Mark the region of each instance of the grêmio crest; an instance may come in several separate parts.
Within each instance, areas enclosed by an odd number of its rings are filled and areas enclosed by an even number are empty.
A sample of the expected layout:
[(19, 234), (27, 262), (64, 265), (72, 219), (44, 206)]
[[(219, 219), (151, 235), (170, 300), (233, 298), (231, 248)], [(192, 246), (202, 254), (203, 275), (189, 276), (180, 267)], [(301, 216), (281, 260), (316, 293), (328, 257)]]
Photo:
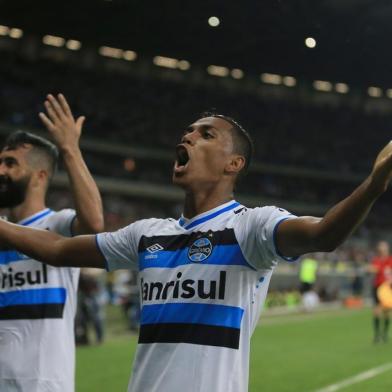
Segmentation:
[(204, 237), (198, 239), (193, 242), (189, 249), (188, 254), (188, 258), (193, 262), (197, 263), (201, 262), (205, 260), (211, 255), (213, 248), (211, 243), (209, 239)]

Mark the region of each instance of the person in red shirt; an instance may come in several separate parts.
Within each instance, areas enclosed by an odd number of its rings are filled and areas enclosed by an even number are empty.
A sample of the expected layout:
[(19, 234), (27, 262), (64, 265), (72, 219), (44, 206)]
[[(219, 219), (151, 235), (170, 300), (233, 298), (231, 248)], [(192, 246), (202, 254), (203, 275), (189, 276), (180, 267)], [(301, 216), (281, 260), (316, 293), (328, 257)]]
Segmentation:
[[(387, 241), (378, 241), (376, 248), (376, 256), (372, 259), (370, 269), (375, 274), (373, 282), (373, 289), (372, 291), (374, 303), (373, 319), (374, 331), (374, 342), (376, 343), (380, 341), (380, 340), (387, 341), (389, 324), (389, 312), (386, 312), (379, 299), (377, 293), (378, 288), (387, 280), (386, 271), (392, 268), (392, 256), (390, 253), (390, 247)], [(383, 319), (383, 332), (380, 331), (380, 323), (382, 317)]]

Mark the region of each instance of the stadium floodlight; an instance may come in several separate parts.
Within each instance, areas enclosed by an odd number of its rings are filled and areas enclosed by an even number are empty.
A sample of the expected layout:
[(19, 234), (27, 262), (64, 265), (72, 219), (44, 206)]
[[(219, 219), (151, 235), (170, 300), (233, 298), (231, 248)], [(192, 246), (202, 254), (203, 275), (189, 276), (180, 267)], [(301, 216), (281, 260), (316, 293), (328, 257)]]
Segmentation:
[(71, 39), (66, 42), (66, 47), (70, 50), (79, 50), (81, 47), (81, 42), (77, 40)]
[(123, 51), (122, 49), (105, 46), (103, 46), (99, 48), (99, 54), (103, 56), (108, 57), (120, 59), (123, 57)]
[(177, 66), (180, 70), (185, 71), (189, 69), (190, 69), (190, 62), (186, 60), (182, 60), (178, 61), (178, 62)]
[(305, 45), (309, 48), (315, 48), (317, 44), (316, 40), (312, 37), (307, 37), (305, 40)]
[(9, 31), (9, 35), (11, 38), (18, 39), (22, 37), (23, 35), (23, 31), (21, 29), (17, 28), (11, 28)]
[(7, 36), (9, 34), (10, 28), (6, 26), (2, 25), (0, 25), (0, 36)]
[(294, 77), (290, 76), (284, 76), (282, 79), (283, 84), (288, 87), (292, 87), (296, 86), (297, 81), (296, 80)]
[(210, 65), (207, 67), (207, 71), (210, 75), (222, 77), (225, 77), (229, 75), (229, 69), (226, 67), (214, 65)]
[(232, 69), (230, 73), (233, 78), (236, 79), (242, 79), (244, 77), (244, 73), (241, 69), (235, 68), (233, 69)]
[(176, 69), (178, 64), (178, 60), (177, 59), (163, 56), (155, 56), (153, 59), (153, 63), (157, 66), (174, 69)]
[(386, 96), (391, 99), (392, 99), (392, 89), (387, 89), (386, 92)]
[(123, 53), (123, 59), (124, 59), (128, 61), (132, 61), (136, 60), (137, 57), (137, 53), (135, 51), (129, 50), (125, 50)]
[(45, 35), (42, 40), (42, 42), (46, 45), (57, 47), (61, 47), (64, 45), (65, 41), (65, 39), (61, 37), (50, 35)]
[(335, 91), (342, 94), (345, 94), (349, 92), (349, 86), (345, 83), (336, 83), (335, 86)]
[(382, 89), (378, 87), (370, 86), (367, 91), (369, 96), (374, 98), (378, 98), (382, 96), (383, 94)]
[(219, 18), (215, 16), (210, 16), (208, 20), (208, 24), (212, 27), (216, 27), (220, 25), (220, 20)]
[(328, 81), (316, 80), (313, 82), (313, 86), (315, 90), (321, 91), (328, 92), (332, 91), (333, 85), (332, 87), (332, 83)]
[(263, 83), (269, 84), (278, 85), (282, 83), (282, 76), (277, 74), (266, 73), (262, 73), (264, 74), (261, 74), (260, 78)]

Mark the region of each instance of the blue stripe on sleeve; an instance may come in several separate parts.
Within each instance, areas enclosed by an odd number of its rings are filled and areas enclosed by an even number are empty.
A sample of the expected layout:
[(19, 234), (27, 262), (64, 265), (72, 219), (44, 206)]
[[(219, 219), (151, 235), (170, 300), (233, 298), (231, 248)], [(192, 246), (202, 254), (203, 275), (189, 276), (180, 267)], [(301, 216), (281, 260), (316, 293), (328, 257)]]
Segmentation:
[(21, 305), (52, 304), (64, 304), (66, 300), (66, 288), (47, 288), (45, 289), (40, 289), (18, 290), (11, 291), (3, 293), (0, 293), (0, 308), (8, 306)]
[(190, 260), (188, 256), (189, 247), (174, 251), (167, 251), (163, 250), (152, 254), (147, 251), (139, 253), (139, 269), (142, 270), (149, 268), (175, 268), (179, 266), (190, 264), (228, 265), (236, 265), (245, 266), (249, 268), (254, 269), (246, 260), (243, 255), (239, 245), (235, 244), (236, 245), (218, 245), (214, 246), (211, 255), (206, 259), (197, 263)]
[(141, 312), (141, 324), (177, 323), (198, 324), (212, 325), (235, 328), (240, 328), (244, 311), (242, 308), (230, 306), (210, 304), (190, 303), (169, 303), (167, 304), (162, 304), (144, 305)]
[(290, 219), (291, 215), (287, 217), (283, 218), (277, 222), (274, 228), (273, 233), (273, 241), (275, 252), (279, 257), (286, 261), (290, 262), (294, 262), (298, 260), (299, 256), (290, 257), (282, 255), (279, 251), (277, 244), (277, 231), (280, 224), (285, 221), (289, 219)]

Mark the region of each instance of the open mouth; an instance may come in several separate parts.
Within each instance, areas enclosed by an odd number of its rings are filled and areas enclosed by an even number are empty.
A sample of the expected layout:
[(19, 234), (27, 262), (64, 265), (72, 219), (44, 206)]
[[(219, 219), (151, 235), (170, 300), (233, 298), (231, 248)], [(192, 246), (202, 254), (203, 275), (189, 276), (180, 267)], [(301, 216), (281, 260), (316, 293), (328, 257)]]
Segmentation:
[(182, 145), (178, 145), (176, 148), (176, 154), (175, 171), (178, 172), (183, 170), (186, 166), (190, 159), (189, 154), (186, 148)]

